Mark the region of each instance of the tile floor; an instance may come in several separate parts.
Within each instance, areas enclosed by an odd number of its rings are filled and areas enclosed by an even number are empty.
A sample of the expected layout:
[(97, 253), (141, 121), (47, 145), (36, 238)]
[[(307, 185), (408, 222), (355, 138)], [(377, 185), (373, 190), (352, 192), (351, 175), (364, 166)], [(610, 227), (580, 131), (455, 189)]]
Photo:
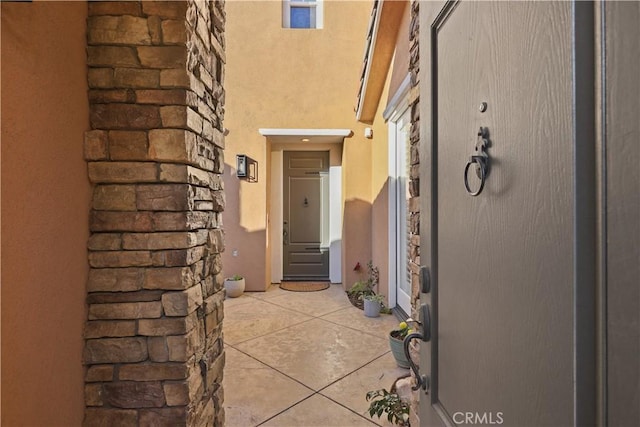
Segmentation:
[(394, 315), (382, 315), (378, 318), (366, 318), (362, 311), (352, 306), (340, 285), (332, 285), (329, 289), (317, 292), (290, 292), (273, 285), (266, 293), (245, 293), (242, 297), (225, 300), (224, 338), (226, 349), (226, 363), (223, 381), (226, 423), (228, 427), (270, 426), (287, 427), (347, 427), (387, 425), (386, 420), (370, 419), (366, 413), (368, 406), (365, 397), (367, 391), (383, 388), (389, 389), (396, 378), (409, 372), (397, 367), (390, 352), (387, 337), (388, 332), (398, 324)]

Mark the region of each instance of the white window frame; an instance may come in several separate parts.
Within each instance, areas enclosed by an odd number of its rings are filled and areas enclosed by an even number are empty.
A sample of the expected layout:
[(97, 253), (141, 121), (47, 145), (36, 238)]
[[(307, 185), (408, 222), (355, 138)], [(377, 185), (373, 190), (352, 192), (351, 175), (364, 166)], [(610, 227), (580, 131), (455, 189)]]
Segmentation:
[[(400, 86), (389, 102), (383, 114), (383, 118), (387, 121), (388, 129), (388, 171), (389, 181), (388, 240), (389, 244), (388, 265), (389, 303), (391, 307), (399, 307), (409, 315), (411, 310), (411, 283), (405, 272), (409, 264), (408, 242), (400, 237), (407, 234), (406, 221), (401, 220), (406, 217), (406, 212), (400, 206), (405, 204), (403, 190), (406, 191), (406, 187), (398, 186), (398, 181), (406, 169), (404, 162), (400, 166), (398, 155), (406, 150), (399, 150), (397, 138), (398, 122), (405, 114), (409, 114), (409, 99), (410, 77), (408, 73)], [(406, 278), (409, 289), (409, 295), (400, 295), (398, 281)], [(407, 175), (404, 185), (408, 185), (409, 179)], [(404, 257), (400, 252), (404, 250)], [(404, 160), (409, 162), (409, 157)], [(398, 247), (399, 242), (403, 247)]]
[(282, 0), (282, 18), (283, 28), (290, 28), (290, 11), (291, 7), (306, 7), (315, 9), (315, 27), (307, 28), (294, 28), (297, 29), (323, 29), (323, 17), (324, 1), (322, 0), (307, 1), (287, 0)]

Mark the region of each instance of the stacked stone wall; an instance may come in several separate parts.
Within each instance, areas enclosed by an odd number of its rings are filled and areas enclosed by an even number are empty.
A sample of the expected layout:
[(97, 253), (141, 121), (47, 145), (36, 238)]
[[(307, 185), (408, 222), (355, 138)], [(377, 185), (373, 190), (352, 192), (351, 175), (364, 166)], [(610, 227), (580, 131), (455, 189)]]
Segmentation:
[(88, 318), (85, 330), (85, 425), (211, 426), (224, 424), (222, 380), (224, 360), (222, 339), (223, 297), (220, 253), (224, 250), (221, 216), (225, 203), (222, 179), (224, 141), (222, 124), (224, 112), (224, 1), (192, 0), (184, 1), (119, 1), (88, 2), (87, 55), (91, 130), (85, 135), (85, 156), (93, 192), (90, 221), (88, 298)]
[(419, 150), (420, 142), (419, 79), (419, 60), (418, 37), (419, 26), (418, 13), (419, 1), (413, 0), (411, 4), (410, 45), (410, 60), (409, 64), (411, 83), (409, 99), (409, 104), (411, 111), (410, 146), (410, 165), (409, 188), (410, 192), (409, 209), (409, 220), (410, 234), (409, 249), (410, 269), (412, 273), (412, 296), (411, 300), (413, 310), (412, 317), (416, 318), (415, 308), (419, 295), (420, 244), (420, 161)]
[[(410, 220), (409, 263), (412, 274), (412, 294), (411, 301), (412, 311), (411, 316), (415, 319), (419, 318), (417, 310), (420, 303), (420, 288), (419, 284), (420, 256), (420, 194), (419, 190), (420, 170), (420, 158), (419, 154), (420, 142), (419, 73), (419, 0), (411, 0), (411, 20), (409, 37), (410, 41), (410, 55), (409, 68), (411, 79), (411, 86), (409, 100), (411, 112), (410, 145), (411, 149), (410, 192), (411, 197), (409, 202)], [(412, 393), (410, 416), (411, 425), (420, 425), (419, 414), (419, 397), (427, 397), (420, 391)], [(420, 360), (418, 340), (412, 340), (411, 357), (416, 361)]]

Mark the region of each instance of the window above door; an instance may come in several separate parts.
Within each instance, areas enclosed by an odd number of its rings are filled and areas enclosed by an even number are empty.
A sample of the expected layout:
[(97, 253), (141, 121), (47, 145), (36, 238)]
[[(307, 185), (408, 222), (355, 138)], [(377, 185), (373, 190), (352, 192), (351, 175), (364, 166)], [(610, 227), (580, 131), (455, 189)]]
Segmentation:
[(283, 28), (310, 29), (319, 29), (323, 28), (323, 0), (283, 0)]

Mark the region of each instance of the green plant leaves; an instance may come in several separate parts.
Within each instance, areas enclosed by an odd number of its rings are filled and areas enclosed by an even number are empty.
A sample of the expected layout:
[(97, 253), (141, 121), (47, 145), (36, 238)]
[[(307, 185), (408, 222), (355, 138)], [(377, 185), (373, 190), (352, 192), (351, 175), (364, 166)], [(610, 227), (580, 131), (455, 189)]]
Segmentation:
[(398, 394), (389, 392), (385, 389), (381, 389), (379, 390), (369, 391), (366, 395), (366, 400), (371, 401), (369, 409), (369, 415), (372, 419), (375, 414), (379, 419), (386, 412), (388, 421), (397, 425), (408, 426), (409, 424), (409, 404), (401, 399)]

